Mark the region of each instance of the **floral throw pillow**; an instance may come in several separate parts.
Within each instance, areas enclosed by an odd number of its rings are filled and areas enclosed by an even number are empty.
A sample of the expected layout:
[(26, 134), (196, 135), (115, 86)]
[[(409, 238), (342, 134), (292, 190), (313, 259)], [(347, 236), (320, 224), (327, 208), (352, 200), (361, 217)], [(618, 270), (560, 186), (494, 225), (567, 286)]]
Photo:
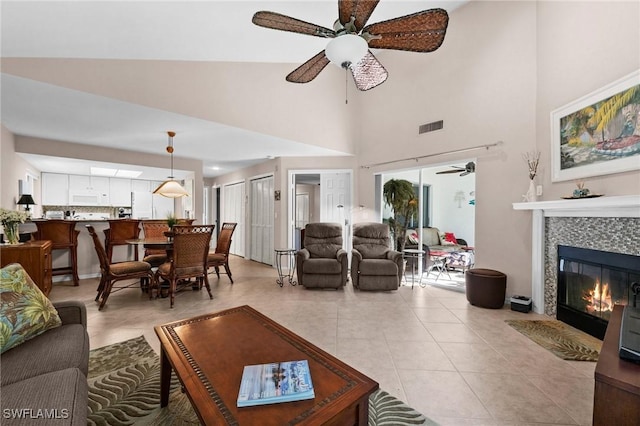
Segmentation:
[(61, 321), (56, 310), (50, 301), (35, 284), (20, 264), (10, 264), (0, 270), (0, 354), (50, 329), (61, 325)]

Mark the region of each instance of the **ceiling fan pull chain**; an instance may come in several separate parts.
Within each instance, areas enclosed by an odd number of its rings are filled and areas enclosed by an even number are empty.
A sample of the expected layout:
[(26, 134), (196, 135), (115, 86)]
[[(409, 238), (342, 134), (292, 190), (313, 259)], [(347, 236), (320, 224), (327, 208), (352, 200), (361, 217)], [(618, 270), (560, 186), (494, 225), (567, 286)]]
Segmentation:
[(348, 102), (348, 68), (346, 67), (344, 67), (345, 71), (345, 103), (347, 106)]

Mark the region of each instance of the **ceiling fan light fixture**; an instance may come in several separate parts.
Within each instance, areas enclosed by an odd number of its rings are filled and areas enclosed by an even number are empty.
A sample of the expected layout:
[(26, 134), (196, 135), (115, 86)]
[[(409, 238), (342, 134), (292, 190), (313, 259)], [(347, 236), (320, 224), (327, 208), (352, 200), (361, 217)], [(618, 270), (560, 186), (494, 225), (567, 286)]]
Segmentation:
[(332, 39), (325, 48), (325, 54), (330, 61), (337, 66), (345, 68), (352, 64), (356, 64), (368, 53), (368, 43), (361, 37), (354, 34), (345, 34)]

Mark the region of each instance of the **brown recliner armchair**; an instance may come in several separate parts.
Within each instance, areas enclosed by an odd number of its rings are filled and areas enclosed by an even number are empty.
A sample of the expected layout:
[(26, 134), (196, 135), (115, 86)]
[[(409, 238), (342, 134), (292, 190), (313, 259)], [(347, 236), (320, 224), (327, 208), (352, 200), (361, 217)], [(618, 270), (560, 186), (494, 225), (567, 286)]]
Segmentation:
[(296, 252), (296, 263), (298, 283), (308, 288), (333, 288), (338, 289), (346, 284), (348, 269), (348, 260), (347, 253), (342, 247), (343, 241), (341, 225), (336, 223), (311, 223), (306, 225), (304, 237), (304, 248)]
[(387, 224), (375, 223), (363, 223), (353, 225), (353, 245), (352, 254), (351, 277), (354, 287), (363, 290), (397, 290), (401, 282), (403, 270), (403, 261), (402, 254), (389, 248), (390, 244), (389, 228)]

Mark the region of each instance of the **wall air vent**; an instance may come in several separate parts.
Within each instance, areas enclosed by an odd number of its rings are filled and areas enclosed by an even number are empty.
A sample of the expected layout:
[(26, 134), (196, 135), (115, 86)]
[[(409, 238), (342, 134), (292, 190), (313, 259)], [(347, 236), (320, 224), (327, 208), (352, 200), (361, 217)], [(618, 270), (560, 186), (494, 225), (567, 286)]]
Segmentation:
[(432, 131), (439, 130), (443, 128), (443, 120), (438, 120), (440, 121), (437, 121), (425, 124), (419, 126), (419, 134), (427, 133)]

